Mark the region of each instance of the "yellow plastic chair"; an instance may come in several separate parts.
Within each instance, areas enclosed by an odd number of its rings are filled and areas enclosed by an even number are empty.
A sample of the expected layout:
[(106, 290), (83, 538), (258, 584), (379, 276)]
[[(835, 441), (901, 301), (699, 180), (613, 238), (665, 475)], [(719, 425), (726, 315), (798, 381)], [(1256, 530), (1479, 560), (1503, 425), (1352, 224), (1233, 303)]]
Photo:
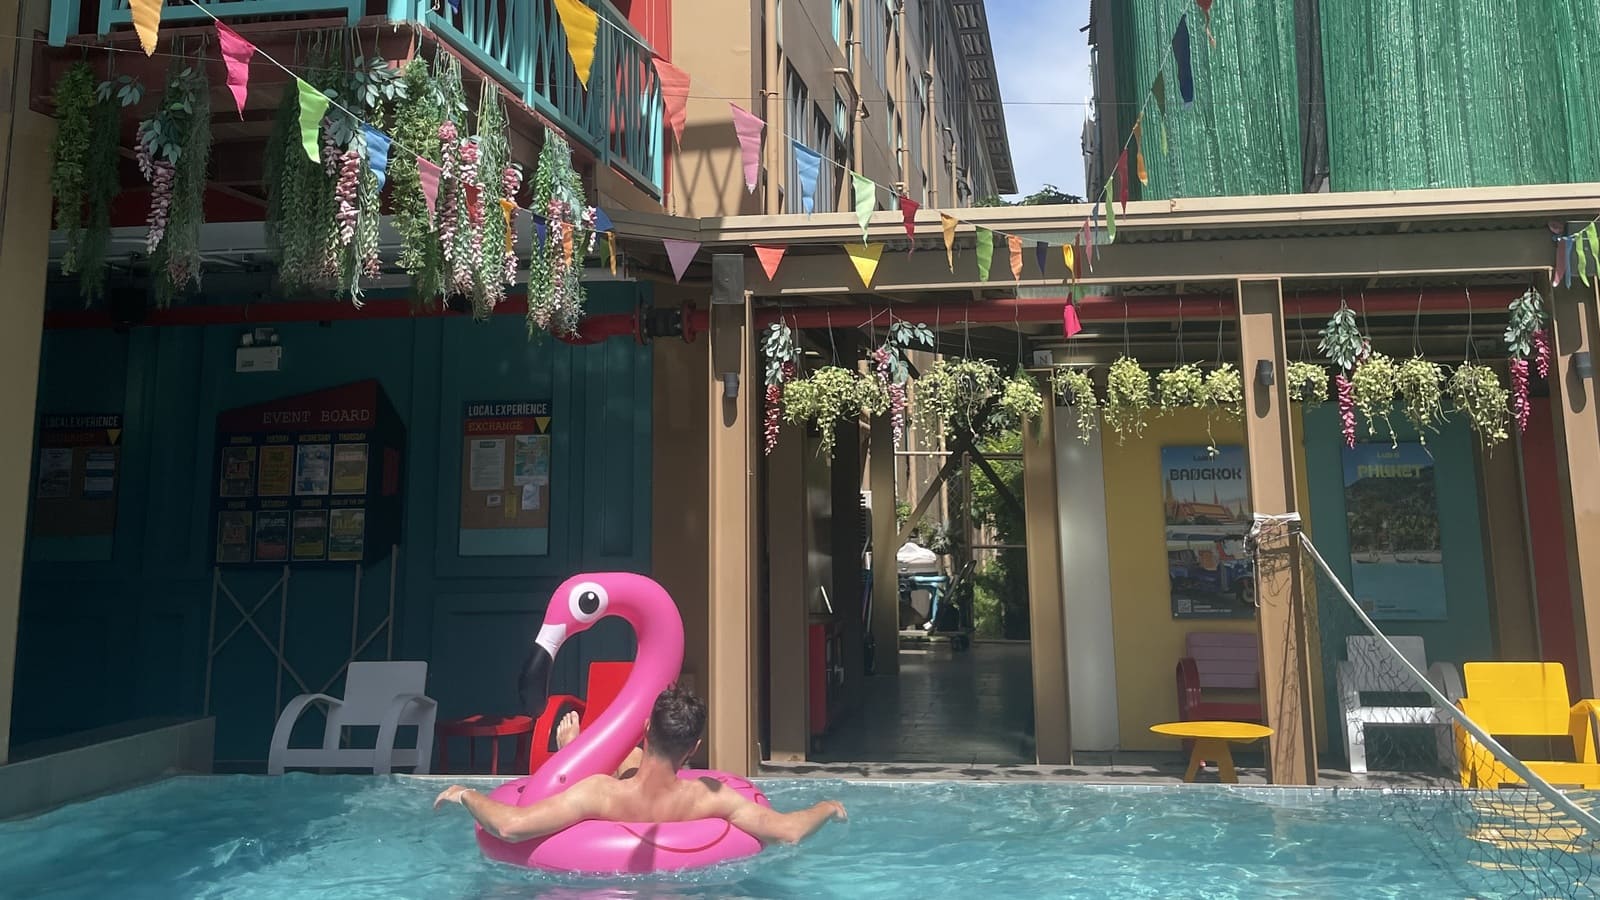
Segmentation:
[[(1571, 742), (1573, 761), (1522, 760), (1531, 771), (1554, 784), (1579, 785), (1586, 789), (1600, 788), (1600, 760), (1596, 753), (1596, 727), (1600, 722), (1600, 702), (1589, 699), (1570, 704), (1562, 664), (1546, 662), (1470, 662), (1462, 666), (1467, 695), (1457, 702), (1460, 710), (1492, 736), (1523, 736), (1563, 738)], [(1522, 781), (1461, 726), (1455, 727), (1461, 781), (1465, 787), (1491, 789)]]

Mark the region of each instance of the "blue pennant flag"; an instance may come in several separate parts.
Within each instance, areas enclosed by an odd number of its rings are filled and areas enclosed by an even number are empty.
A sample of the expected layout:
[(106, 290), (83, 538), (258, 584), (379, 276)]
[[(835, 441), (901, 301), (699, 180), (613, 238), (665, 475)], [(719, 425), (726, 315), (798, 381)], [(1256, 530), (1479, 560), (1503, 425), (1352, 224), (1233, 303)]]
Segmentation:
[(1574, 269), (1574, 240), (1571, 236), (1560, 238), (1563, 245), (1564, 261), (1564, 288), (1570, 288)]
[(545, 217), (534, 214), (536, 234), (537, 247), (542, 249), (546, 240), (548, 226)]
[(1186, 13), (1180, 19), (1172, 40), (1172, 47), (1177, 67), (1180, 93), (1185, 106), (1193, 105), (1194, 99), (1194, 83), (1191, 56), (1190, 37)]
[(594, 231), (601, 233), (610, 232), (614, 230), (614, 225), (603, 209), (596, 207), (594, 208), (595, 218), (595, 224)]
[(820, 172), (821, 156), (797, 141), (792, 140), (800, 182), (802, 209), (807, 215), (814, 211), (817, 187)]
[(370, 125), (363, 124), (367, 163), (376, 178), (378, 191), (382, 191), (386, 182), (386, 172), (390, 149), (390, 138), (384, 133)]

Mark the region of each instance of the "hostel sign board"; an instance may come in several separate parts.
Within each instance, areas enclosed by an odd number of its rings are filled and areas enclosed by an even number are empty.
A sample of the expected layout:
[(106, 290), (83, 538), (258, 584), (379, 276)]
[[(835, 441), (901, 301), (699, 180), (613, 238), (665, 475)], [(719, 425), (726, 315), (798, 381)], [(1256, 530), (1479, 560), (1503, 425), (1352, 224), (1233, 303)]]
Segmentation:
[(46, 415), (41, 418), (32, 528), (33, 535), (50, 538), (112, 537), (115, 526), (123, 421), (121, 414), (92, 414), (84, 415)]
[(551, 403), (547, 401), (466, 403), (463, 416), (458, 553), (462, 556), (535, 556), (548, 554), (551, 493)]
[(227, 411), (218, 416), (215, 559), (219, 564), (282, 563), (369, 563), (385, 556), (401, 535), (401, 462), (406, 430), (375, 379)]
[(1248, 485), (1244, 450), (1239, 446), (1218, 447), (1215, 454), (1203, 446), (1162, 447), (1161, 455), (1164, 489), (1164, 528), (1173, 618), (1251, 618), (1254, 614), (1254, 568), (1244, 546), (1248, 528)]

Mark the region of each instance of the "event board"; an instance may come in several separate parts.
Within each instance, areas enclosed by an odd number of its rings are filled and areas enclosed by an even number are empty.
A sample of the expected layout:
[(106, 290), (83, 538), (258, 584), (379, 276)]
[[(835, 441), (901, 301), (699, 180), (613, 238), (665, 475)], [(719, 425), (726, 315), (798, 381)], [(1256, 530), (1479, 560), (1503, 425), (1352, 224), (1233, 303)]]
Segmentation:
[(215, 559), (218, 564), (365, 563), (384, 557), (399, 538), (401, 517), (401, 463), (405, 430), (378, 382), (370, 380), (226, 411), (218, 416), (215, 492)]

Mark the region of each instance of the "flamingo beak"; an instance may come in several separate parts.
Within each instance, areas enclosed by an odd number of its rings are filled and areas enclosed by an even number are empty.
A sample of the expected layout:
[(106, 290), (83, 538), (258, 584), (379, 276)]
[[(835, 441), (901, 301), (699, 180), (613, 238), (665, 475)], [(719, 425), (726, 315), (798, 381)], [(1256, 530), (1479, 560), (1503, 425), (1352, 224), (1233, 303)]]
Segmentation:
[(553, 669), (555, 657), (566, 637), (567, 626), (562, 624), (544, 624), (523, 664), (518, 681), (519, 698), (524, 708), (530, 716), (537, 717), (542, 714), (549, 694), (549, 682)]

